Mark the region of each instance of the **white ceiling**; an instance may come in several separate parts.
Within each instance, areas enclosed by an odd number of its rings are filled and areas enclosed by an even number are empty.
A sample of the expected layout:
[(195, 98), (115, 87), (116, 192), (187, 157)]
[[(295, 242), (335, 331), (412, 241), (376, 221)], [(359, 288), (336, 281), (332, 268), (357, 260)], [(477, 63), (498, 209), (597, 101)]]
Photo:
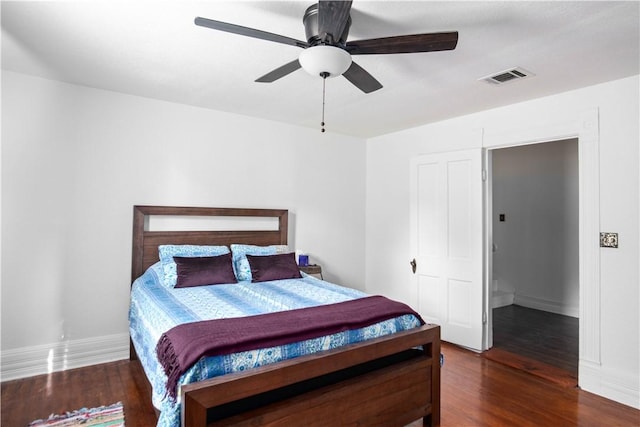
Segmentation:
[[(439, 31), (459, 30), (459, 44), (454, 51), (393, 55), (356, 55), (353, 59), (382, 83), (384, 89), (365, 95), (343, 78), (327, 79), (326, 130), (366, 138), (435, 121), (639, 74), (639, 1), (555, 2), (353, 1), (350, 40)], [(302, 16), (312, 0), (302, 1), (155, 1), (2, 2), (2, 68), (81, 85), (289, 123), (319, 129), (322, 103), (322, 79), (299, 70), (271, 84), (255, 83), (255, 79), (298, 56), (300, 48), (197, 27), (192, 22), (197, 15), (305, 40)], [(512, 67), (521, 67), (535, 74), (532, 78), (497, 86), (477, 80)]]

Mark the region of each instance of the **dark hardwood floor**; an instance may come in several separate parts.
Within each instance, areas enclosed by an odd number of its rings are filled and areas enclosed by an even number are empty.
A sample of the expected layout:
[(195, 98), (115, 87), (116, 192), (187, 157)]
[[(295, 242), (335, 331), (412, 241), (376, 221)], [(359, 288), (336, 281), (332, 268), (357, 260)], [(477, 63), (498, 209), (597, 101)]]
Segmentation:
[[(480, 355), (443, 342), (442, 351), (445, 357), (442, 376), (441, 426), (640, 426), (640, 411), (575, 388), (564, 387), (493, 361)], [(138, 362), (120, 361), (105, 364), (1, 383), (1, 426), (6, 427), (22, 427), (35, 418), (47, 417), (51, 413), (58, 413), (83, 407), (93, 407), (120, 401), (124, 403), (126, 427), (152, 427), (156, 424), (155, 412), (148, 398), (147, 383)], [(417, 421), (410, 426), (420, 425)]]
[(572, 317), (524, 307), (516, 305), (511, 305), (493, 310), (494, 347), (535, 359), (577, 375), (578, 369), (578, 339), (579, 319)]
[(151, 427), (156, 425), (156, 417), (154, 409), (148, 397), (148, 383), (139, 362), (125, 360), (114, 362), (11, 381), (3, 382), (1, 388), (1, 405), (0, 426), (5, 427), (25, 427), (31, 420), (48, 417), (52, 413), (62, 413), (84, 407), (95, 407), (121, 401), (124, 406), (126, 427)]
[(483, 353), (485, 357), (532, 373), (568, 386), (576, 386), (578, 379), (578, 337), (579, 319), (572, 317), (524, 307), (516, 305), (512, 305), (493, 309), (493, 347), (490, 351)]

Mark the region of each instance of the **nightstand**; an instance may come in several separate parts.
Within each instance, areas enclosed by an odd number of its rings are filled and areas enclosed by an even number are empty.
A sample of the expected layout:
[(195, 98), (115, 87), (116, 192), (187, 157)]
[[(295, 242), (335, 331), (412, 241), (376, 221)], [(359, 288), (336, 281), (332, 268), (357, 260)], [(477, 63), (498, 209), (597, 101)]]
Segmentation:
[(320, 265), (312, 264), (314, 265), (300, 266), (299, 267), (300, 271), (301, 271), (308, 274), (320, 279), (323, 280), (322, 271), (322, 270)]

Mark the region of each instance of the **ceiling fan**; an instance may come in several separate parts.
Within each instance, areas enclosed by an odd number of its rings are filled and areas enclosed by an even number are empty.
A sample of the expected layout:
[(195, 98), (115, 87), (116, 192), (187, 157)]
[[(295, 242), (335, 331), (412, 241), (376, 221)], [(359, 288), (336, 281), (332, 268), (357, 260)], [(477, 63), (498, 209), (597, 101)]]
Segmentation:
[(365, 93), (370, 93), (383, 87), (371, 74), (351, 60), (352, 55), (411, 53), (450, 50), (455, 49), (458, 39), (458, 31), (408, 35), (352, 41), (347, 41), (351, 21), (350, 12), (352, 1), (321, 1), (308, 7), (303, 17), (307, 42), (264, 31), (200, 17), (195, 18), (195, 25), (265, 40), (299, 47), (304, 49), (297, 59), (275, 69), (256, 80), (258, 82), (271, 83), (297, 70), (301, 67), (311, 74), (326, 78), (342, 75), (353, 84)]

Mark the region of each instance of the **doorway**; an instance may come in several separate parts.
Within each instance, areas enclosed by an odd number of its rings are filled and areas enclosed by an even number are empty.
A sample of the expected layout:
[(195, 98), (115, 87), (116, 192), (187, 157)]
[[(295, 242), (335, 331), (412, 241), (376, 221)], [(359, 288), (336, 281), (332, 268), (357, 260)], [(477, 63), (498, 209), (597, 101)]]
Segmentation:
[(492, 234), (491, 278), (489, 299), (493, 346), (486, 356), (518, 368), (534, 371), (572, 386), (577, 385), (578, 361), (579, 308), (580, 304), (578, 220), (579, 203), (578, 170), (578, 138), (489, 150), (491, 222)]

